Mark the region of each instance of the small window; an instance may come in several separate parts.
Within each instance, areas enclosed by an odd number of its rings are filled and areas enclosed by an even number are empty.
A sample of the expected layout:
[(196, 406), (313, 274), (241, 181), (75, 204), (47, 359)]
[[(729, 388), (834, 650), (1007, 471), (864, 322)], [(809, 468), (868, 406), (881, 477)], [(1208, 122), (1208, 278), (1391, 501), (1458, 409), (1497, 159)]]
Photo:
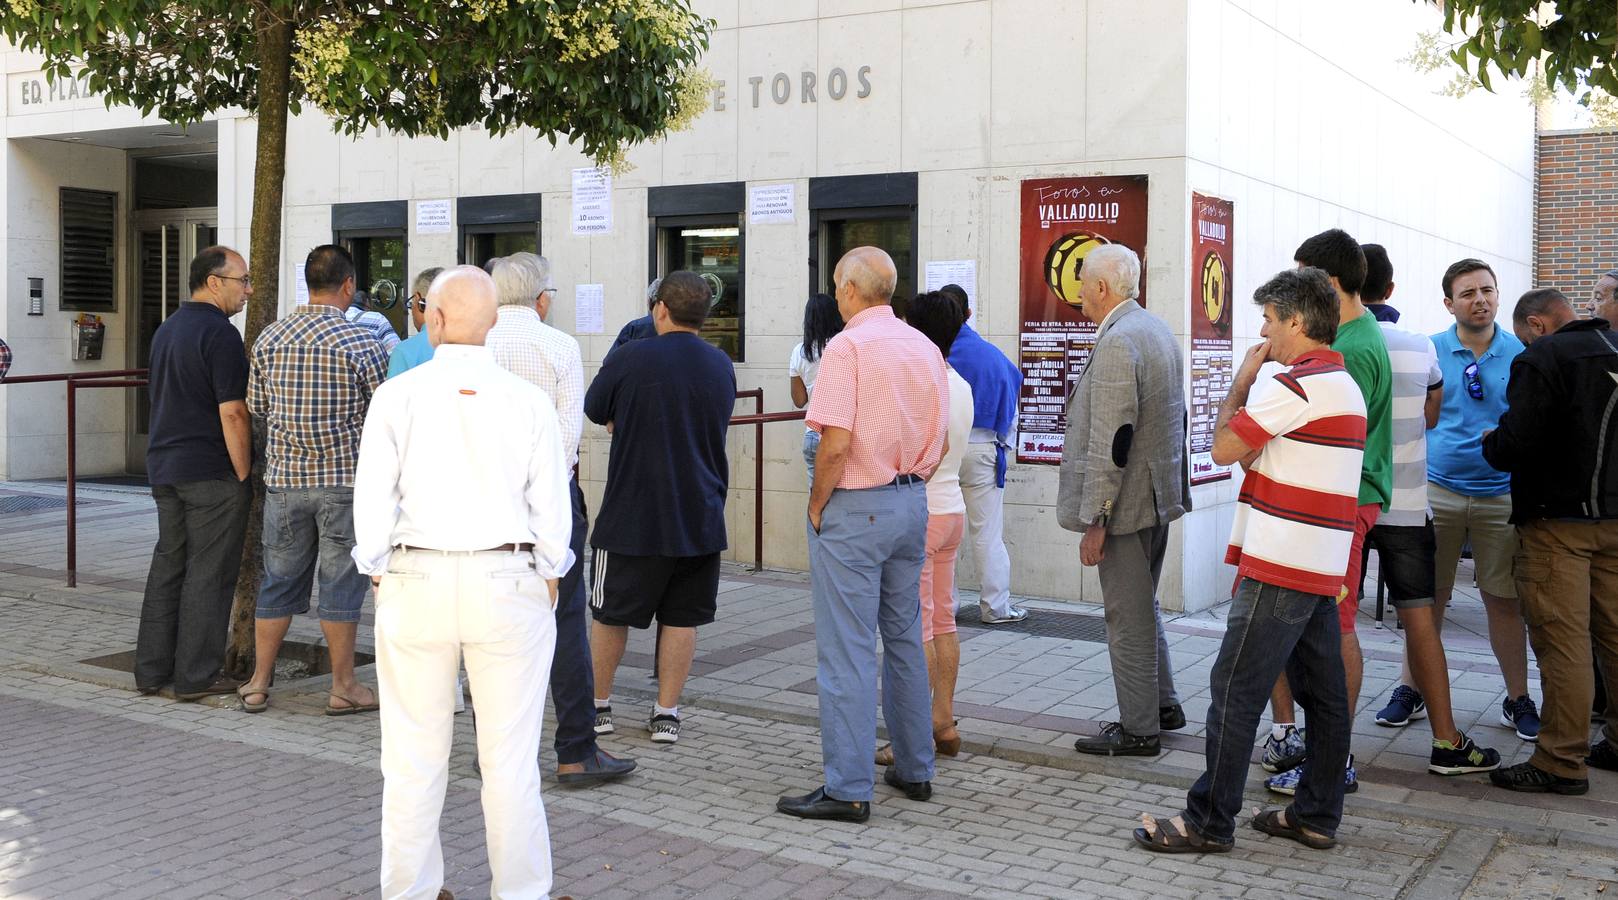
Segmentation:
[(63, 187), (60, 191), (60, 308), (64, 310), (115, 312), (117, 193)]
[(462, 258), (465, 263), (482, 267), (490, 260), (507, 256), (521, 251), (538, 254), (539, 246), (537, 225), (515, 226), (491, 226), (467, 226), (462, 229), (465, 235)]
[(376, 231), (342, 234), (340, 242), (350, 253), (354, 260), (356, 290), (365, 293), (365, 308), (384, 314), (401, 339), (407, 336), (408, 311), (406, 301), (409, 295), (414, 274), (409, 271), (407, 241), (402, 231)]
[(714, 297), (710, 311), (701, 333), (703, 338), (726, 353), (735, 362), (744, 361), (745, 309), (743, 259), (743, 236), (738, 214), (717, 216), (666, 218), (657, 220), (661, 262), (659, 276), (682, 270), (694, 272), (708, 282)]
[(904, 304), (916, 294), (916, 259), (914, 251), (914, 216), (910, 209), (861, 209), (840, 211), (831, 210), (819, 212), (817, 218), (823, 240), (821, 291), (833, 293), (831, 276), (836, 264), (846, 252), (857, 247), (872, 246), (885, 250), (893, 260), (898, 275), (893, 297), (898, 314), (904, 314)]
[(457, 200), (457, 218), (461, 236), (459, 262), (483, 267), (489, 260), (519, 252), (540, 253), (541, 196), (536, 193), (462, 197)]

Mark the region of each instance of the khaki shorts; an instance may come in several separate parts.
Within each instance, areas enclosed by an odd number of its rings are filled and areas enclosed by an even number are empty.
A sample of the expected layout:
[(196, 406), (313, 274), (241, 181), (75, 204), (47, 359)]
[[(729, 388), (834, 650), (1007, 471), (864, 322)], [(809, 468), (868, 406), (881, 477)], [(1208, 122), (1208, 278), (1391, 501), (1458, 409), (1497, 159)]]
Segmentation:
[(1453, 589), (1463, 546), (1469, 539), (1474, 559), (1475, 584), (1482, 591), (1501, 598), (1515, 599), (1517, 595), (1512, 566), (1518, 547), (1516, 529), (1509, 521), (1511, 502), (1510, 494), (1493, 497), (1471, 497), (1451, 491), (1436, 483), (1429, 482), (1428, 493), (1436, 539), (1435, 586), (1438, 596), (1448, 595)]

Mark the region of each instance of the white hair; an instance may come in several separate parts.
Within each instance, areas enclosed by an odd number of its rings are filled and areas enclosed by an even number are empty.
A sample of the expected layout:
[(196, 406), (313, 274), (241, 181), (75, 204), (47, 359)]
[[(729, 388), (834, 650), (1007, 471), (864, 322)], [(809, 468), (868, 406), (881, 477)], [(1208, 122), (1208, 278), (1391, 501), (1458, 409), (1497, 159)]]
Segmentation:
[(1091, 268), (1091, 276), (1099, 279), (1108, 286), (1110, 292), (1126, 300), (1137, 299), (1140, 294), (1141, 265), (1138, 255), (1130, 248), (1121, 244), (1114, 243), (1102, 245), (1091, 250), (1085, 256), (1085, 268)]
[(491, 274), (497, 289), (498, 303), (503, 306), (533, 306), (540, 292), (550, 287), (534, 263), (521, 257), (529, 254), (514, 254), (496, 261)]

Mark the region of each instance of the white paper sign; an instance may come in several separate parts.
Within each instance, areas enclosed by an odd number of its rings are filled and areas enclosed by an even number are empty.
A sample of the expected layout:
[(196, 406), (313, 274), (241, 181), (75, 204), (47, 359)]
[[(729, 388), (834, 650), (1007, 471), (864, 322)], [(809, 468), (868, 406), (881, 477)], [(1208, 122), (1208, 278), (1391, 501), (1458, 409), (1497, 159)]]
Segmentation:
[(438, 200), (418, 201), (416, 205), (416, 234), (442, 234), (449, 233), (451, 229), (450, 212), (451, 205), (449, 200)]
[(977, 275), (977, 263), (975, 259), (965, 260), (939, 260), (926, 262), (924, 276), (924, 290), (929, 292), (937, 290), (947, 284), (954, 284), (964, 289), (967, 295), (969, 308), (975, 310), (977, 305), (976, 279)]
[(309, 292), (305, 276), (305, 263), (295, 263), (294, 281), (295, 303), (300, 305), (309, 303)]
[(610, 234), (612, 230), (612, 176), (597, 167), (572, 169), (572, 233), (576, 235), (601, 235)]
[(749, 225), (776, 223), (792, 223), (795, 219), (795, 183), (788, 182), (781, 184), (753, 185), (749, 187), (748, 221)]
[(575, 334), (601, 334), (604, 330), (604, 303), (605, 293), (603, 284), (577, 284), (575, 288), (575, 313), (576, 319)]

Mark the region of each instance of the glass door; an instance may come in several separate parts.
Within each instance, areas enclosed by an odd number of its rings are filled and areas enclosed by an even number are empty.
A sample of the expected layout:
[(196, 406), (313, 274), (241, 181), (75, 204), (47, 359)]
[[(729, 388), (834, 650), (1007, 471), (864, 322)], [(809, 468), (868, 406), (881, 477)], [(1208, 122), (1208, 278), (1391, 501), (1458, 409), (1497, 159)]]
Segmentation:
[[(152, 341), (160, 325), (188, 296), (189, 261), (202, 249), (217, 243), (217, 223), (213, 209), (140, 211), (134, 214), (134, 261), (131, 327), (131, 368), (150, 367)], [(134, 402), (128, 405), (126, 468), (131, 473), (144, 474), (151, 401), (148, 387), (135, 388)]]

